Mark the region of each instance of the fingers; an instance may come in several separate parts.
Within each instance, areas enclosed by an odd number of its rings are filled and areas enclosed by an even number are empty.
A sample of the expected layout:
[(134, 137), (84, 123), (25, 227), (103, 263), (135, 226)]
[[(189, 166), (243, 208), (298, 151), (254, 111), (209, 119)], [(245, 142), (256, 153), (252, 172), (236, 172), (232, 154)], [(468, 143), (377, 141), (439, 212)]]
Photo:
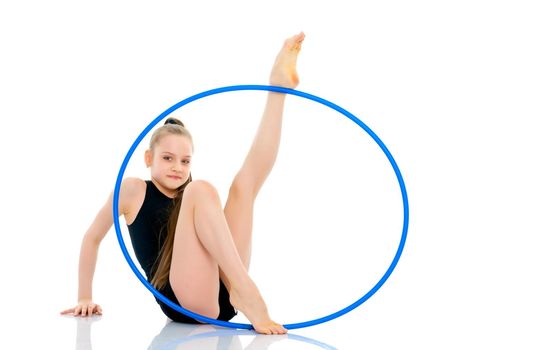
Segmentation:
[(73, 308), (73, 316), (77, 316), (81, 314), (82, 307), (79, 305), (77, 305), (77, 306)]
[(94, 311), (97, 305), (93, 303), (91, 303), (87, 304), (81, 305), (81, 311), (80, 313), (82, 317), (91, 316), (94, 314)]
[(75, 308), (69, 308), (71, 309), (67, 309), (63, 311), (59, 314), (64, 315), (68, 314), (73, 313)]
[(98, 315), (102, 315), (103, 313), (102, 309), (99, 305), (92, 303), (83, 303), (85, 304), (80, 304), (74, 307), (75, 308), (66, 309), (59, 314), (64, 315), (71, 314), (76, 317), (77, 316), (85, 317), (87, 316)]

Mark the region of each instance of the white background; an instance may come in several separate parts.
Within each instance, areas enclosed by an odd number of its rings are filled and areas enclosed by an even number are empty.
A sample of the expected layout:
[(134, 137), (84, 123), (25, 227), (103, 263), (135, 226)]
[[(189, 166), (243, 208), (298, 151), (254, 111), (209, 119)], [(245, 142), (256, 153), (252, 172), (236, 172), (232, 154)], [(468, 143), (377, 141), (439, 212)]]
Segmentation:
[[(430, 348), (549, 348), (552, 306), (550, 235), (552, 85), (551, 12), (545, 1), (393, 1), (382, 3), (346, 1), (163, 1), (99, 1), (86, 3), (70, 1), (20, 1), (0, 4), (0, 86), (1, 218), (2, 315), (7, 321), (6, 340), (28, 349), (32, 344), (47, 347), (74, 348), (74, 321), (57, 315), (75, 302), (77, 290), (77, 265), (81, 237), (114, 186), (118, 168), (135, 137), (160, 113), (187, 97), (208, 89), (235, 84), (266, 84), (273, 60), (285, 38), (302, 30), (307, 34), (298, 64), (302, 90), (335, 102), (361, 119), (385, 142), (401, 169), (409, 195), (411, 220), (406, 248), (394, 273), (380, 291), (356, 310), (330, 323), (293, 332), (341, 348), (395, 348), (407, 346)], [(287, 98), (281, 150), (275, 168), (257, 201), (252, 272), (276, 320), (286, 323), (305, 321), (337, 311), (364, 295), (382, 276), (396, 252), (402, 228), (402, 204), (398, 184), (387, 159), (367, 134), (340, 113), (292, 95)], [(173, 113), (190, 128), (195, 140), (194, 178), (211, 180), (225, 200), (227, 188), (245, 155), (262, 112), (265, 92), (236, 92), (202, 99)], [(146, 348), (166, 320), (147, 290), (137, 281), (123, 258), (113, 229), (102, 243), (95, 279), (95, 301), (101, 304), (106, 314), (94, 325), (93, 348)], [(133, 158), (126, 175), (149, 177), (142, 161), (144, 142)]]

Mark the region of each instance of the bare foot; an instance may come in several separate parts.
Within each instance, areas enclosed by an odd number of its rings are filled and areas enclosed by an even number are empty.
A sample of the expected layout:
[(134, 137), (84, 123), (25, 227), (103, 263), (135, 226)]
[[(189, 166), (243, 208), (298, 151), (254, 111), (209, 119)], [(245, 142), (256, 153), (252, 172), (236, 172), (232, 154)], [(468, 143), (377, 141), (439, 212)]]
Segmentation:
[(286, 40), (274, 63), (269, 80), (271, 85), (279, 86), (294, 89), (299, 83), (299, 78), (296, 69), (297, 58), (301, 48), (301, 45), (306, 35), (302, 32), (291, 37)]
[(259, 292), (256, 286), (251, 281), (251, 285), (247, 287), (243, 286), (240, 288), (233, 288), (229, 291), (231, 304), (245, 315), (251, 322), (256, 332), (263, 334), (284, 334), (288, 332), (283, 326), (275, 322), (270, 319), (266, 305)]

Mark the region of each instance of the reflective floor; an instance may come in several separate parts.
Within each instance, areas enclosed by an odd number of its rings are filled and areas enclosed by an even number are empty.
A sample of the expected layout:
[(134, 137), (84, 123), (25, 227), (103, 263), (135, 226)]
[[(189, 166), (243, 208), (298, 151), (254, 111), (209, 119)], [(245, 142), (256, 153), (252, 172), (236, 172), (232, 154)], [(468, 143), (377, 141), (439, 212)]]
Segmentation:
[[(155, 350), (181, 348), (182, 349), (187, 348), (191, 349), (195, 348), (210, 349), (232, 349), (239, 350), (244, 349), (254, 350), (267, 349), (273, 344), (277, 342), (282, 342), (288, 340), (284, 343), (292, 347), (291, 343), (302, 343), (325, 349), (337, 349), (330, 345), (314, 339), (294, 334), (275, 336), (268, 336), (253, 334), (252, 332), (244, 330), (221, 329), (207, 325), (190, 325), (168, 322), (158, 335), (155, 337), (150, 345), (149, 349)], [(247, 345), (241, 342), (244, 337), (251, 338)], [(298, 344), (292, 346), (295, 347), (300, 345)]]
[[(145, 311), (119, 306), (112, 307), (102, 316), (83, 318), (56, 314), (57, 305), (37, 305), (35, 317), (24, 311), (9, 314), (2, 330), (2, 348), (31, 349), (108, 350), (113, 349), (203, 349), (207, 350), (312, 349), (393, 349), (416, 348), (430, 349), (535, 348), (549, 349), (550, 339), (547, 335), (550, 325), (543, 314), (538, 322), (532, 318), (520, 318), (521, 311), (510, 307), (511, 314), (502, 317), (479, 306), (464, 304), (457, 307), (444, 305), (438, 310), (426, 301), (407, 303), (394, 299), (395, 308), (391, 308), (385, 297), (381, 297), (375, 302), (369, 303), (350, 313), (329, 322), (306, 328), (290, 330), (287, 335), (275, 336), (260, 335), (248, 330), (236, 330), (208, 325), (189, 325), (170, 322), (153, 306), (150, 310), (147, 304), (141, 306)], [(438, 305), (438, 299), (432, 305)]]
[[(241, 350), (284, 349), (337, 349), (337, 347), (317, 339), (292, 333), (275, 336), (260, 335), (248, 330), (239, 330), (222, 328), (209, 325), (189, 325), (168, 321), (152, 339), (149, 344), (144, 344), (143, 348), (154, 350), (185, 349), (193, 349), (218, 350), (222, 349)], [(68, 316), (63, 318), (68, 319), (75, 325), (74, 332), (74, 350), (90, 350), (100, 348), (95, 346), (98, 341), (93, 330), (95, 326), (103, 321), (101, 316), (86, 318)]]

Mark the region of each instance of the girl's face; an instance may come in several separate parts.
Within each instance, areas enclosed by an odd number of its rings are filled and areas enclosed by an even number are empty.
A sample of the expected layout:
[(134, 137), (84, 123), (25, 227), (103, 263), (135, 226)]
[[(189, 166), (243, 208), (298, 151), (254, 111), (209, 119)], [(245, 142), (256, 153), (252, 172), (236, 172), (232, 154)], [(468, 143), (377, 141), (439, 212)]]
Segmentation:
[(181, 135), (167, 134), (160, 138), (156, 145), (154, 145), (153, 150), (147, 150), (145, 156), (146, 167), (151, 167), (151, 176), (152, 180), (162, 191), (171, 196), (175, 194), (176, 189), (184, 184), (189, 177), (190, 173), (192, 154), (193, 148), (190, 140), (186, 137)]

